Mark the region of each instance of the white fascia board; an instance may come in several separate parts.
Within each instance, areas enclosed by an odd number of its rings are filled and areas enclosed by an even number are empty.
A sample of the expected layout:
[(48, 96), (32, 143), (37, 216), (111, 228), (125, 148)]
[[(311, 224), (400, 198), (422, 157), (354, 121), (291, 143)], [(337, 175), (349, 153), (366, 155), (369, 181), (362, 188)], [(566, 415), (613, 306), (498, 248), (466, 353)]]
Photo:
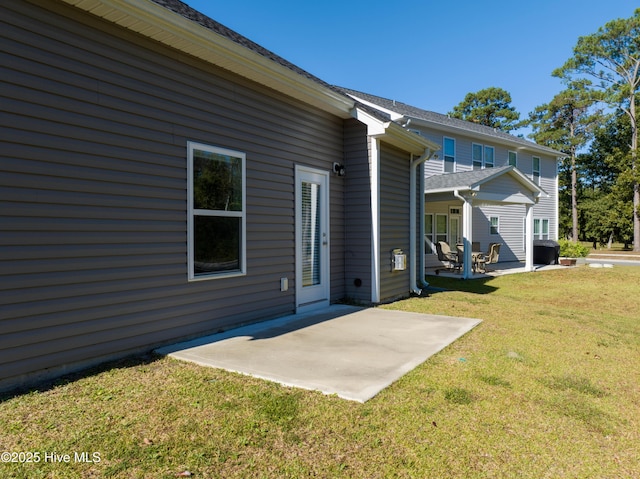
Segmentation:
[(499, 170), (494, 174), (483, 179), (483, 180), (469, 186), (469, 189), (478, 191), (482, 185), (489, 182), (502, 175), (509, 175), (533, 194), (534, 197), (550, 197), (542, 188), (537, 185), (516, 168), (510, 165), (509, 167)]
[(352, 116), (356, 119), (367, 125), (367, 133), (369, 137), (377, 138), (415, 155), (423, 155), (426, 150), (436, 151), (441, 147), (424, 137), (403, 128), (393, 121), (383, 121), (373, 116), (367, 112), (359, 108), (355, 107), (352, 111)]
[(502, 204), (527, 204), (532, 205), (536, 204), (535, 197), (533, 198), (520, 192), (511, 194), (489, 193), (478, 192), (474, 195), (473, 200), (474, 206), (485, 204), (489, 205)]
[(367, 126), (367, 132), (368, 136), (377, 137), (385, 134), (387, 126), (391, 122), (384, 122), (376, 118), (367, 112), (357, 107), (353, 108), (351, 113), (353, 117)]
[(549, 197), (550, 195), (526, 176), (519, 170), (516, 168), (514, 168), (508, 173), (515, 177), (517, 181), (518, 181), (526, 187), (533, 193), (535, 197)]
[(60, 0), (76, 7), (171, 47), (242, 76), (299, 100), (346, 119), (350, 117), (350, 111), (354, 105), (353, 100), (281, 64), (227, 38), (156, 3), (146, 0)]
[(459, 186), (455, 186), (433, 189), (425, 189), (424, 193), (429, 195), (443, 193), (453, 193), (454, 191), (458, 191), (462, 193), (466, 193), (467, 191), (471, 191), (471, 188), (467, 186), (461, 186), (457, 185)]
[(406, 117), (401, 114), (396, 112), (382, 107), (376, 104), (366, 100), (356, 95), (348, 94), (351, 97), (363, 104), (371, 107), (377, 110), (389, 115), (392, 121), (397, 121), (401, 120)]

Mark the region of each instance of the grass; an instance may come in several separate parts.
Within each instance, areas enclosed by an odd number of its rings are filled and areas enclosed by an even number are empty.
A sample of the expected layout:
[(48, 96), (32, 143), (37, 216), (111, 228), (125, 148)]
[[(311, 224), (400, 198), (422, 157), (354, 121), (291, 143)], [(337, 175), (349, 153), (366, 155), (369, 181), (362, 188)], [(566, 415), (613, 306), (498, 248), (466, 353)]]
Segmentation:
[[(146, 357), (122, 361), (24, 394), (5, 397), (0, 404), (0, 451), (39, 453), (39, 463), (0, 463), (1, 478), (172, 478), (179, 477), (214, 478), (333, 477), (358, 478), (640, 478), (640, 322), (638, 315), (640, 268), (595, 269), (580, 267), (472, 281), (434, 277), (432, 284), (453, 290), (422, 298), (413, 298), (383, 306), (390, 309), (481, 318), (482, 324), (364, 404), (281, 386), (257, 379), (164, 358)], [(70, 454), (70, 463), (52, 462), (64, 454)], [(99, 462), (76, 461), (75, 453), (84, 453), (79, 459), (98, 458)]]
[[(611, 254), (617, 256), (622, 255), (631, 257), (635, 257), (640, 256), (640, 253), (632, 251), (634, 250), (627, 248), (626, 249), (624, 244), (620, 243), (612, 243), (610, 248), (606, 245), (598, 244), (596, 248), (593, 248), (593, 242), (588, 242), (582, 241), (581, 244), (586, 247), (590, 249), (590, 253), (600, 255), (607, 254)], [(631, 247), (634, 245), (630, 245)]]

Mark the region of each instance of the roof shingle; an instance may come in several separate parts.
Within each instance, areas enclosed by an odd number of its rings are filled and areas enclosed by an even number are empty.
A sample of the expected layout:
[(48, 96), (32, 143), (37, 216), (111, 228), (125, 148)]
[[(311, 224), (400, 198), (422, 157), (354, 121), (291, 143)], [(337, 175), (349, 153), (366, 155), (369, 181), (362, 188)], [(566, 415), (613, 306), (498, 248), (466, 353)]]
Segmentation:
[(422, 109), (397, 101), (342, 87), (337, 87), (347, 94), (357, 97), (391, 111), (395, 112), (404, 116), (437, 124), (442, 126), (461, 130), (465, 130), (472, 134), (478, 134), (491, 137), (508, 142), (540, 150), (545, 150), (548, 154), (556, 156), (563, 156), (562, 153), (547, 147), (507, 133), (503, 131), (468, 121), (452, 118), (446, 115)]

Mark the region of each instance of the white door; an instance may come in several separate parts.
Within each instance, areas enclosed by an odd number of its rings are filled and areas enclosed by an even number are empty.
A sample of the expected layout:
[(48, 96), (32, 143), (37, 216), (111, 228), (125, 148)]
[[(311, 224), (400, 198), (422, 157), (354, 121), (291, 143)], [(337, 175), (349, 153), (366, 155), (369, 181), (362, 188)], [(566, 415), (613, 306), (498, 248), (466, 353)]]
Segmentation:
[(296, 170), (296, 301), (297, 312), (329, 306), (329, 253), (330, 249), (329, 238), (329, 172), (298, 166)]

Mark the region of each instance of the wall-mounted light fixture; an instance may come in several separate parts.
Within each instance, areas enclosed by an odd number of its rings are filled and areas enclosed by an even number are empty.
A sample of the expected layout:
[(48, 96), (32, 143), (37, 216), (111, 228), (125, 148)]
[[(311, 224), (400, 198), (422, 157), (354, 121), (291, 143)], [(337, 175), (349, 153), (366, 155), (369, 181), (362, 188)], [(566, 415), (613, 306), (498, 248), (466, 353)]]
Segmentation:
[(336, 162), (334, 162), (333, 165), (333, 172), (339, 176), (345, 176), (345, 169), (344, 165)]

